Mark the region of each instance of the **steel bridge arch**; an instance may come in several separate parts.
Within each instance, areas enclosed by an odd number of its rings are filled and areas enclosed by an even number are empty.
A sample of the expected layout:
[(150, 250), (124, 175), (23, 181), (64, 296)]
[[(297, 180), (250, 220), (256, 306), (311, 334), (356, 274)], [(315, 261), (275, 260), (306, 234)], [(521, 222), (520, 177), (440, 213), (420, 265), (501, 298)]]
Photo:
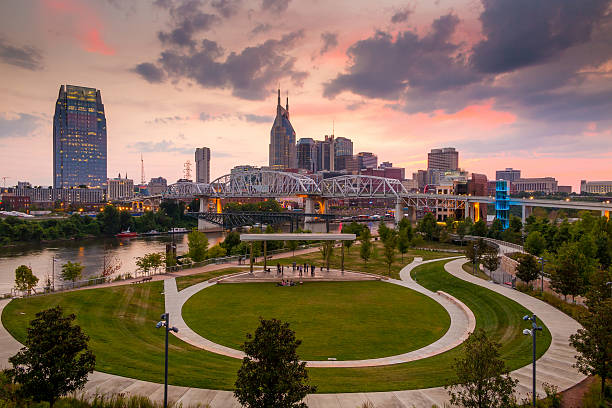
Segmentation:
[(316, 181), (309, 177), (298, 174), (286, 172), (267, 170), (254, 170), (224, 175), (214, 180), (208, 185), (199, 185), (200, 192), (196, 195), (207, 196), (212, 198), (249, 197), (258, 197), (267, 198), (284, 197), (300, 195), (320, 195), (320, 190)]
[(322, 196), (326, 198), (349, 198), (353, 197), (360, 198), (395, 198), (399, 199), (408, 194), (404, 186), (399, 180), (375, 176), (357, 175), (344, 175), (322, 180), (319, 184)]

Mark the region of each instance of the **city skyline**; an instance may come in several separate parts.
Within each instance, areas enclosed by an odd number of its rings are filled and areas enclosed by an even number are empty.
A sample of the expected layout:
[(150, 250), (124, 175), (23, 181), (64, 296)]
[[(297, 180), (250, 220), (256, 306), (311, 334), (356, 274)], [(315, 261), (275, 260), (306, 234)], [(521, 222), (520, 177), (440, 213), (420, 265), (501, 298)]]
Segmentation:
[[(53, 106), (59, 85), (67, 83), (99, 89), (103, 94), (108, 127), (108, 173), (140, 174), (140, 153), (144, 154), (146, 172), (149, 177), (163, 176), (171, 182), (181, 177), (184, 161), (193, 159), (194, 148), (204, 145), (211, 147), (211, 180), (240, 164), (267, 165), (270, 128), (277, 86), (291, 91), (292, 123), (299, 138), (323, 139), (335, 123), (335, 135), (353, 140), (355, 152), (369, 151), (410, 173), (426, 167), (428, 150), (451, 145), (461, 152), (461, 168), (493, 177), (496, 170), (511, 167), (522, 170), (523, 177), (553, 177), (579, 191), (580, 180), (610, 180), (612, 88), (612, 46), (605, 42), (612, 31), (610, 24), (603, 16), (610, 2), (591, 1), (576, 15), (569, 4), (549, 1), (537, 13), (507, 1), (489, 1), (484, 5), (467, 1), (413, 2), (384, 2), (380, 7), (363, 2), (339, 2), (310, 6), (286, 0), (256, 2), (222, 1), (214, 3), (158, 1), (154, 4), (63, 0), (47, 0), (24, 3), (2, 4), (0, 39), (0, 87), (5, 96), (0, 103), (0, 148), (3, 152), (0, 176), (10, 177), (6, 185), (25, 179), (36, 185), (52, 185)], [(501, 13), (542, 27), (562, 26), (561, 32), (539, 32), (539, 43), (522, 42), (514, 54), (502, 54), (524, 34), (518, 26), (513, 38), (496, 26), (495, 15)]]

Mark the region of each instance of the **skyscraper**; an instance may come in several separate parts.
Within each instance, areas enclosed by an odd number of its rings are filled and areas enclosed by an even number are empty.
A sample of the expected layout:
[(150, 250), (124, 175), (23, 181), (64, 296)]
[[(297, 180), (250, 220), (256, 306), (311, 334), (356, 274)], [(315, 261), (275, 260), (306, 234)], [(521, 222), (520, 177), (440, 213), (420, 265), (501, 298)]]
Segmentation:
[(432, 149), (430, 153), (428, 153), (428, 170), (433, 170), (454, 171), (458, 169), (458, 153), (455, 149), (451, 147), (439, 149)]
[(206, 147), (196, 148), (195, 154), (196, 172), (196, 182), (201, 183), (210, 183), (210, 149)]
[(311, 138), (300, 138), (297, 143), (297, 168), (306, 170), (311, 171), (316, 171), (316, 146), (315, 141)]
[(353, 144), (351, 140), (347, 138), (343, 137), (338, 137), (334, 139), (334, 170), (346, 170), (346, 161), (348, 157), (352, 158), (353, 152)]
[(106, 121), (100, 91), (96, 89), (69, 85), (61, 85), (55, 108), (53, 131), (54, 188), (78, 187), (82, 184), (91, 187), (101, 187), (105, 185), (107, 180), (107, 136)]
[(289, 117), (288, 96), (287, 99), (286, 108), (281, 107), (280, 88), (278, 91), (277, 114), (270, 133), (269, 156), (269, 167), (276, 169), (280, 169), (297, 168), (296, 134), (290, 122)]

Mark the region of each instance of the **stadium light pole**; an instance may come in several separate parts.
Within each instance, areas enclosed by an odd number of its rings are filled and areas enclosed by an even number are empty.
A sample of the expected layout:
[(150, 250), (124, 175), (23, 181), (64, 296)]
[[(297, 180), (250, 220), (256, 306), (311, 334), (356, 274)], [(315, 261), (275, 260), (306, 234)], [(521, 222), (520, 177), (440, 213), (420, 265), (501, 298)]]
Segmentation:
[(167, 408), (168, 379), (168, 342), (169, 332), (172, 331), (178, 334), (178, 329), (175, 327), (169, 327), (169, 313), (163, 313), (160, 318), (161, 320), (156, 324), (156, 328), (165, 328), (165, 364), (164, 387), (164, 403), (163, 407)]
[(533, 390), (533, 394), (532, 403), (533, 407), (536, 407), (537, 394), (536, 393), (536, 335), (537, 331), (541, 331), (543, 328), (537, 325), (537, 318), (535, 314), (531, 315), (533, 316), (525, 315), (523, 318), (524, 321), (532, 321), (532, 329), (523, 329), (523, 334), (532, 336), (533, 352), (533, 360), (532, 364), (533, 368), (532, 380)]

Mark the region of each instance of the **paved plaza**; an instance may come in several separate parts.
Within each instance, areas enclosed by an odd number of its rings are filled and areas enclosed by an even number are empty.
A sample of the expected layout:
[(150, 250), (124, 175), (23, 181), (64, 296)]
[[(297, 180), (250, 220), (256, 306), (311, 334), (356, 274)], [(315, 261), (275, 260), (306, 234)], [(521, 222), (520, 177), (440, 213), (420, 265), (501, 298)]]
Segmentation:
[[(586, 378), (573, 367), (575, 351), (568, 345), (569, 337), (580, 327), (577, 322), (553, 307), (526, 294), (475, 277), (463, 271), (464, 257), (448, 262), (445, 266), (446, 270), (456, 277), (491, 290), (516, 301), (537, 315), (550, 330), (552, 337), (551, 345), (544, 355), (538, 360), (537, 368), (538, 392), (543, 393), (542, 383), (556, 384), (561, 392)], [(430, 408), (434, 404), (441, 407), (448, 403), (448, 394), (443, 387), (425, 389), (385, 392), (359, 393), (322, 394), (310, 394), (305, 400), (310, 408), (355, 408), (366, 402), (380, 408)], [(99, 372), (94, 372), (85, 388), (85, 393), (90, 395), (96, 393), (119, 393), (145, 395), (159, 402), (163, 397), (163, 385)], [(459, 322), (462, 316), (467, 316), (464, 311), (460, 312), (456, 308), (462, 309), (455, 301), (440, 294), (430, 293), (410, 279), (410, 270), (422, 264), (440, 260), (423, 261), (416, 257), (414, 262), (404, 267), (400, 273), (401, 280), (387, 280), (392, 284), (399, 284), (434, 298), (442, 304), (447, 301), (455, 304), (456, 313), (451, 314), (451, 327), (443, 337), (431, 345), (415, 351), (421, 353), (423, 358), (430, 356), (435, 350), (427, 348), (447, 338), (447, 348), (452, 346), (451, 337), (457, 341), (471, 324), (469, 318), (453, 328), (453, 322)], [(193, 404), (208, 404), (212, 407), (240, 407), (230, 391), (209, 390), (174, 386), (169, 386), (169, 398), (186, 406)], [(15, 354), (21, 346), (4, 328), (0, 326), (0, 367), (6, 367), (10, 356)], [(516, 392), (523, 397), (531, 390), (531, 364), (510, 373), (520, 381)], [(191, 286), (180, 292), (176, 291), (176, 281), (172, 278), (165, 281), (166, 296), (176, 296), (180, 293), (184, 295), (201, 290), (215, 282), (205, 282)], [(180, 316), (180, 302), (176, 297), (173, 303), (171, 299), (167, 310), (173, 316)], [(8, 304), (8, 300), (0, 300), (0, 311)], [(237, 350), (227, 348), (233, 353)], [(178, 321), (173, 318), (173, 325)]]

